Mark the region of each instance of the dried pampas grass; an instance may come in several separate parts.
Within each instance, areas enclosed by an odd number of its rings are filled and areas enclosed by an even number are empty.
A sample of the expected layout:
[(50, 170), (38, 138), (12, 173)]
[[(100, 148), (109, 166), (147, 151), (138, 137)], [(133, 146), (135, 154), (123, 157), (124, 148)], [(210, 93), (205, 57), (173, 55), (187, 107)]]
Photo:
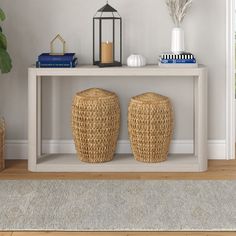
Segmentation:
[(171, 16), (174, 23), (177, 27), (179, 27), (183, 21), (183, 20), (191, 6), (193, 0), (166, 0), (166, 3), (168, 7), (170, 15)]

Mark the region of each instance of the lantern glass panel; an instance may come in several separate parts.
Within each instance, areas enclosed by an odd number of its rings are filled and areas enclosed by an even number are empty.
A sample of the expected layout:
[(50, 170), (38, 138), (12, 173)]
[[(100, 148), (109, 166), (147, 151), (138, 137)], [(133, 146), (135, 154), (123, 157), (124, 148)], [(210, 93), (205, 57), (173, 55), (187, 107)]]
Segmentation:
[(121, 50), (121, 35), (120, 20), (115, 20), (115, 30), (116, 28), (115, 35), (115, 43), (116, 47), (114, 48), (115, 58), (116, 61), (121, 61), (121, 54), (120, 56)]
[(111, 20), (102, 20), (102, 31), (101, 29), (102, 37), (102, 42), (112, 42), (113, 44), (113, 21)]
[(99, 53), (100, 49), (99, 40), (99, 20), (95, 20), (94, 23), (94, 57), (95, 61), (99, 61)]

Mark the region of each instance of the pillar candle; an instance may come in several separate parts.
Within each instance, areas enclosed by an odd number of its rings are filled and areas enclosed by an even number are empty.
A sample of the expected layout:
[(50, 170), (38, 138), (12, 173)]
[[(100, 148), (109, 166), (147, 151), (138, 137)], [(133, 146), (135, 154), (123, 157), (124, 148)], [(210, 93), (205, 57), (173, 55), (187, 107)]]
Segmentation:
[(114, 43), (110, 42), (106, 41), (108, 42), (102, 42), (101, 49), (101, 63), (113, 63), (113, 44)]

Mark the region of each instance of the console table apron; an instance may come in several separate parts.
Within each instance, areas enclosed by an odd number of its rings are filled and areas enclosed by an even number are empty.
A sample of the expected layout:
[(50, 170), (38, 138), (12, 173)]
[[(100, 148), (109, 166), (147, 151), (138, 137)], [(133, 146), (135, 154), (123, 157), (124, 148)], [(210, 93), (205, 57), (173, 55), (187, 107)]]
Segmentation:
[[(196, 68), (160, 68), (157, 66), (152, 65), (141, 68), (129, 68), (125, 66), (121, 67), (105, 68), (99, 68), (95, 66), (81, 66), (77, 68), (38, 68), (32, 67), (28, 69), (28, 170), (35, 172), (197, 172), (206, 171), (208, 166), (207, 147), (207, 68), (203, 66)], [(194, 81), (194, 154), (179, 154), (169, 155), (167, 162), (150, 164), (148, 163), (141, 163), (134, 160), (132, 154), (120, 154), (116, 156), (112, 162), (97, 164), (81, 163), (76, 156), (71, 154), (42, 154), (41, 125), (42, 116), (41, 111), (41, 97), (42, 93), (41, 88), (41, 80), (43, 76), (62, 76), (66, 77), (73, 76), (79, 77), (94, 76), (100, 77), (141, 76), (163, 77), (167, 76), (182, 77), (193, 77)]]

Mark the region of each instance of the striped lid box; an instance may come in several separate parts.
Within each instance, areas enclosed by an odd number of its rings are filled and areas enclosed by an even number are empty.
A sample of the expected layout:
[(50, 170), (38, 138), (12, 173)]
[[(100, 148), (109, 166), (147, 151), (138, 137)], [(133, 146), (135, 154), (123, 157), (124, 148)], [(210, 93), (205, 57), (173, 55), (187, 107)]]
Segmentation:
[(190, 53), (175, 54), (171, 53), (165, 53), (160, 55), (160, 59), (165, 60), (191, 60), (195, 59), (194, 55)]

